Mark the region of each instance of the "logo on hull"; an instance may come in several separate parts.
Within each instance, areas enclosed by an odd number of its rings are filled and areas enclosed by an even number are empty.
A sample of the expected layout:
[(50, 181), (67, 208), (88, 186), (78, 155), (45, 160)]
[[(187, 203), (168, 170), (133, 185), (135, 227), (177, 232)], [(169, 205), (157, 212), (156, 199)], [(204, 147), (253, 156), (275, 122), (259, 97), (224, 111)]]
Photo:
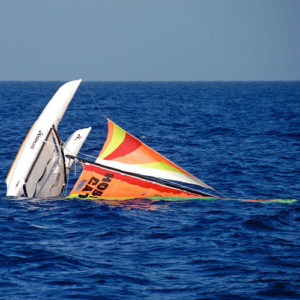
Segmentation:
[(33, 142), (31, 146), (31, 149), (35, 149), (34, 148), (36, 144), (40, 138), (42, 135), (43, 137), (43, 134), (41, 130), (39, 130), (39, 131)]

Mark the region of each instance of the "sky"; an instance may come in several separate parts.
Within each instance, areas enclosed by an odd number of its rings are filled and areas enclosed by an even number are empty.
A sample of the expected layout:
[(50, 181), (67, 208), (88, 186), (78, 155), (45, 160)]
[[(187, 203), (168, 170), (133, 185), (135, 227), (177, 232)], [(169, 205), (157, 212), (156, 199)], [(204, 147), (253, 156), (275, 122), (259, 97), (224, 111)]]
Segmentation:
[(112, 81), (197, 81), (300, 80), (300, 0), (0, 0), (0, 80), (69, 80), (80, 78), (87, 80)]

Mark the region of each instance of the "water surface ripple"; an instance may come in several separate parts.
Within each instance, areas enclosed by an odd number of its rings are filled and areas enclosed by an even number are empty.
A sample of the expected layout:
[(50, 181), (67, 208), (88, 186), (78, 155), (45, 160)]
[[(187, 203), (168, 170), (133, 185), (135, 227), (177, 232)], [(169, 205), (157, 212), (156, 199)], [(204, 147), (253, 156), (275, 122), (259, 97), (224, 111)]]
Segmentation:
[[(87, 201), (76, 199), (11, 199), (6, 197), (5, 177), (22, 141), (30, 127), (61, 82), (0, 82), (1, 157), (0, 182), (1, 197), (0, 212), (0, 299), (230, 299), (300, 299), (299, 263), (300, 245), (299, 207), (300, 82), (256, 82), (250, 83), (226, 82), (87, 82), (81, 86), (59, 127), (59, 132), (64, 140), (76, 129), (92, 125), (93, 129), (81, 152), (96, 156), (104, 142), (106, 134), (104, 114), (157, 150), (229, 197), (236, 198), (289, 198), (299, 200), (294, 203), (256, 203), (220, 200), (212, 201), (185, 201), (171, 202), (144, 200), (133, 200), (122, 202)], [(72, 176), (69, 187), (76, 181)]]

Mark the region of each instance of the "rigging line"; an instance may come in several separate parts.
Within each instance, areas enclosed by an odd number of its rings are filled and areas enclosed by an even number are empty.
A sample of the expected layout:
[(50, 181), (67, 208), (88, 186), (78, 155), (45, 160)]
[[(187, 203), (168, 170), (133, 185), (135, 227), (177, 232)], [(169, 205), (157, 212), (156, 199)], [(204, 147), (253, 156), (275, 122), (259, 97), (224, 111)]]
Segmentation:
[[(92, 93), (88, 88), (86, 82), (83, 81), (82, 84), (88, 93), (90, 97), (93, 101), (96, 107), (104, 119), (108, 120), (109, 119), (110, 119), (103, 109), (100, 107), (96, 99)], [(116, 119), (118, 123), (125, 124), (125, 125), (129, 123), (128, 122), (126, 119), (120, 117), (114, 116), (114, 119)], [(120, 121), (122, 122), (119, 122)]]
[(89, 155), (85, 153), (78, 151), (79, 152), (77, 153), (82, 155), (96, 160), (97, 158), (97, 156), (91, 155)]
[[(78, 168), (83, 168), (83, 164), (85, 164), (76, 158), (78, 157), (75, 157), (74, 160), (74, 166), (72, 167), (72, 171), (73, 169), (76, 173), (77, 169)], [(76, 178), (77, 178), (77, 176), (73, 176)]]
[(217, 193), (220, 194), (223, 198), (227, 198), (223, 193), (216, 189), (212, 189)]
[(99, 111), (102, 116), (106, 119), (108, 118), (105, 113), (103, 109), (101, 109), (101, 108), (98, 104), (95, 98), (88, 88), (85, 82), (82, 82), (82, 84), (88, 93), (90, 97), (94, 102), (95, 105)]

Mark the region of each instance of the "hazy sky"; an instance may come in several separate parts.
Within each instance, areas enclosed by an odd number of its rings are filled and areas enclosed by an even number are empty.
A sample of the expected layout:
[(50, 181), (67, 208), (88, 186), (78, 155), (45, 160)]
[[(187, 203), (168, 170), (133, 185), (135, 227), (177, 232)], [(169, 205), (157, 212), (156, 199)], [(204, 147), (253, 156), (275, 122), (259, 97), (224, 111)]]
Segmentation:
[(81, 77), (86, 80), (300, 80), (300, 0), (139, 0), (0, 0), (0, 80), (69, 80)]

